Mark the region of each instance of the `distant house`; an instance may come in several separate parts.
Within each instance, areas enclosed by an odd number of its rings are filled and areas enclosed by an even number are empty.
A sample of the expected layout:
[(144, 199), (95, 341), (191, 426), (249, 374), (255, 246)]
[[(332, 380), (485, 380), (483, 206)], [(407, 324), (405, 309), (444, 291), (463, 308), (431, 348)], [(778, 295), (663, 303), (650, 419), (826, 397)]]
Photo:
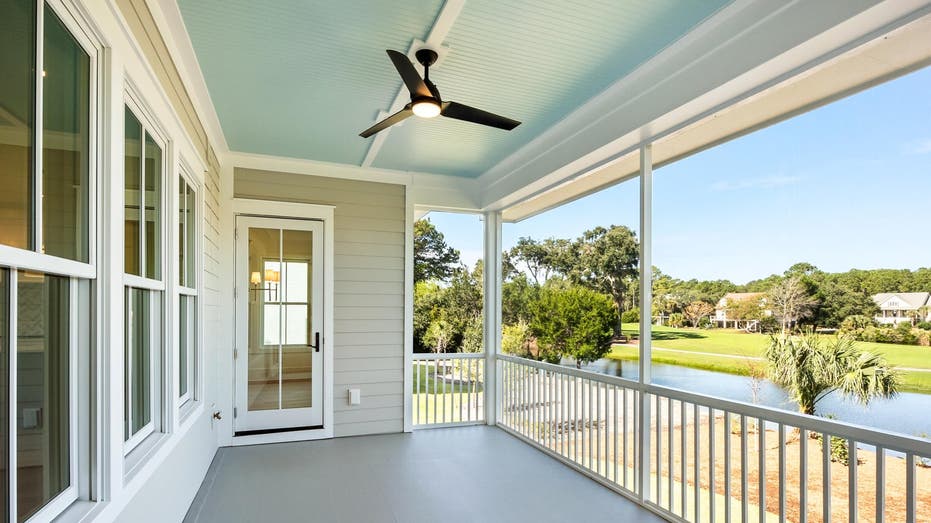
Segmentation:
[(724, 328), (746, 329), (751, 330), (759, 323), (759, 319), (751, 318), (744, 318), (736, 317), (732, 311), (729, 312), (728, 308), (739, 302), (755, 301), (761, 310), (763, 316), (772, 316), (772, 311), (766, 308), (766, 294), (761, 292), (749, 292), (745, 293), (727, 293), (716, 303), (714, 321), (717, 327)]
[(874, 317), (879, 324), (895, 325), (905, 322), (913, 324), (919, 321), (931, 321), (931, 292), (914, 292), (910, 293), (881, 293), (871, 296), (881, 312)]

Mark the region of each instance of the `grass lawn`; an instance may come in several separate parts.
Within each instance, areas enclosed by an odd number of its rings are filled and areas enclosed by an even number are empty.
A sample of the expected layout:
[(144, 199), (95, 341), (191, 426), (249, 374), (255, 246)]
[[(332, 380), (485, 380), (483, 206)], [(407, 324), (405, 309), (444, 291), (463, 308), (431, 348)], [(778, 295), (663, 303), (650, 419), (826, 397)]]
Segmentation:
[[(769, 342), (769, 336), (730, 329), (681, 329), (659, 326), (653, 326), (653, 362), (666, 363), (722, 372), (747, 375), (758, 362), (751, 359), (761, 357)], [(903, 390), (916, 392), (931, 393), (931, 348), (924, 347), (865, 342), (857, 342), (864, 350), (881, 354), (893, 365), (918, 369), (928, 369), (928, 372), (902, 371)], [(637, 360), (637, 347), (615, 345), (607, 358)], [(623, 333), (633, 337), (637, 336), (639, 327), (635, 324), (625, 324)], [(719, 354), (723, 356), (717, 357), (710, 354)], [(688, 354), (688, 352), (703, 353), (699, 354)], [(667, 352), (661, 349), (674, 349)]]

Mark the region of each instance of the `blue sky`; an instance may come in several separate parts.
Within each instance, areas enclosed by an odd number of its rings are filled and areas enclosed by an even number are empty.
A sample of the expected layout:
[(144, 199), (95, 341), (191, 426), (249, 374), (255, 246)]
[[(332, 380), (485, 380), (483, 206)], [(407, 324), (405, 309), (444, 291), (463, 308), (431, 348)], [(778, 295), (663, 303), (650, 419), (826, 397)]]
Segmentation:
[[(931, 68), (927, 68), (656, 170), (654, 178), (654, 266), (677, 278), (726, 279), (739, 283), (781, 272), (797, 261), (808, 261), (831, 273), (856, 268), (914, 268), (931, 266)], [(504, 248), (510, 248), (520, 236), (574, 238), (585, 230), (598, 225), (622, 224), (638, 230), (638, 184), (633, 180), (516, 224), (504, 224)], [(482, 256), (482, 225), (477, 216), (431, 212), (430, 218), (469, 264)]]

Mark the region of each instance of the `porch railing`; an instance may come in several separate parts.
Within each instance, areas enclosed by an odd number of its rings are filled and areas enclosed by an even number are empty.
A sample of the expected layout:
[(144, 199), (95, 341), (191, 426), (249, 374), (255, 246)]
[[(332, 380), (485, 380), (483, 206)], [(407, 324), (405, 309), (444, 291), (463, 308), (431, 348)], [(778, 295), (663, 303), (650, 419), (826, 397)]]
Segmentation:
[[(498, 425), (671, 520), (695, 522), (734, 521), (894, 521), (916, 522), (917, 514), (931, 514), (931, 484), (918, 481), (917, 475), (929, 462), (931, 446), (928, 441), (831, 420), (697, 394), (500, 354), (497, 358), (499, 386)], [(638, 458), (642, 444), (647, 443), (646, 475)], [(638, 430), (646, 421), (644, 434)]]
[(485, 355), (481, 353), (453, 353), (443, 354), (429, 353), (421, 354), (413, 354), (413, 422), (415, 428), (426, 428), (485, 423), (484, 403), (485, 399), (484, 386)]

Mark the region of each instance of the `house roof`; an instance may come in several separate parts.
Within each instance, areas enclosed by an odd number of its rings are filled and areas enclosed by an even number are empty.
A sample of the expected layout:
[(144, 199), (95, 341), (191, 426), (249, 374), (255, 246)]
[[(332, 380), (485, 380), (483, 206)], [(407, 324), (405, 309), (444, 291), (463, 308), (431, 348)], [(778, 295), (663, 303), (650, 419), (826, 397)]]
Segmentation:
[[(931, 300), (931, 293), (927, 292), (913, 292), (909, 293), (880, 293), (873, 296), (872, 298), (878, 307), (888, 310), (916, 310), (929, 304), (929, 300)], [(896, 297), (898, 303), (893, 306), (889, 306), (888, 302)]]

